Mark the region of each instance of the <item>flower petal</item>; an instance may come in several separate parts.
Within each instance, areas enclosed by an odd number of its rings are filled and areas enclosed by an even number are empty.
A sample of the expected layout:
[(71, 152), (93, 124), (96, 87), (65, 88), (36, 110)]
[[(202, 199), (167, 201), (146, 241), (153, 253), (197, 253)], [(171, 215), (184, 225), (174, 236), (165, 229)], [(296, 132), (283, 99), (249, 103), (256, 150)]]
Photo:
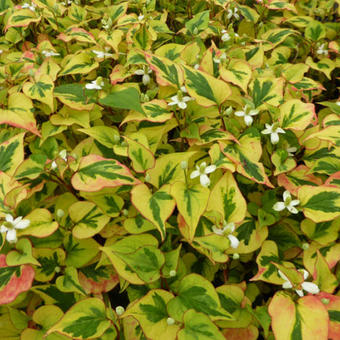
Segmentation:
[(143, 84), (146, 85), (150, 83), (150, 76), (148, 74), (144, 74), (142, 80)]
[(12, 215), (8, 214), (5, 215), (5, 220), (8, 222), (13, 223), (14, 220)]
[(234, 249), (235, 249), (239, 246), (240, 240), (239, 242), (238, 238), (233, 235), (229, 235), (227, 236), (230, 242), (230, 246)]
[(278, 202), (273, 205), (273, 209), (276, 211), (281, 211), (285, 209), (285, 205), (284, 202)]
[(28, 227), (30, 223), (30, 220), (25, 219), (21, 221), (14, 226), (15, 229), (24, 229)]
[(298, 214), (299, 211), (294, 207), (293, 207), (290, 205), (287, 206), (288, 211), (292, 213), (293, 214)]
[(279, 141), (279, 137), (278, 133), (274, 132), (272, 132), (270, 138), (271, 136), (271, 143), (273, 144), (277, 144)]
[(318, 294), (320, 291), (319, 287), (315, 284), (311, 282), (303, 282), (301, 285), (303, 289), (309, 293), (314, 294)]
[(282, 286), (283, 289), (290, 289), (294, 286), (288, 281), (287, 281), (283, 283)]
[(3, 233), (8, 231), (8, 229), (5, 225), (1, 225), (0, 228), (0, 233)]
[(249, 113), (249, 115), (254, 116), (254, 115), (258, 115), (259, 111), (254, 109), (255, 110), (251, 110)]
[(285, 133), (285, 132), (282, 128), (278, 128), (274, 131), (277, 133)]
[(241, 117), (245, 116), (245, 112), (243, 111), (236, 111), (234, 114), (239, 117)]
[(145, 73), (143, 69), (139, 69), (135, 71), (134, 74), (139, 75), (144, 75)]
[(304, 295), (303, 291), (301, 290), (295, 290), (297, 294), (301, 297), (305, 296)]
[(200, 171), (199, 170), (195, 170), (190, 174), (190, 178), (193, 179), (199, 176), (200, 176)]
[(287, 276), (280, 270), (278, 270), (278, 273), (280, 277), (284, 280), (289, 282), (289, 280)]
[(290, 206), (295, 206), (300, 204), (300, 201), (298, 200), (293, 200), (290, 202)]
[(303, 275), (304, 280), (306, 280), (309, 276), (309, 272), (308, 271), (304, 269), (300, 269), (299, 272), (301, 272)]
[(187, 104), (183, 101), (179, 101), (181, 102), (178, 102), (178, 107), (182, 109), (186, 109), (187, 108)]
[(283, 194), (283, 200), (285, 201), (289, 198), (291, 198), (291, 195), (289, 191), (287, 190), (285, 190)]
[(200, 182), (202, 186), (207, 187), (210, 185), (210, 181), (209, 177), (205, 174), (201, 174), (203, 175), (200, 175)]
[(215, 166), (217, 165), (210, 165), (206, 167), (204, 172), (206, 173), (204, 174), (209, 174), (215, 171), (217, 167)]
[(212, 228), (213, 232), (218, 235), (223, 235), (224, 231), (222, 229), (218, 228), (214, 225)]
[(249, 115), (245, 115), (244, 117), (244, 121), (247, 126), (250, 126), (253, 122), (253, 118)]
[(11, 229), (7, 231), (6, 238), (9, 243), (13, 243), (17, 241), (16, 232), (16, 230), (15, 229)]

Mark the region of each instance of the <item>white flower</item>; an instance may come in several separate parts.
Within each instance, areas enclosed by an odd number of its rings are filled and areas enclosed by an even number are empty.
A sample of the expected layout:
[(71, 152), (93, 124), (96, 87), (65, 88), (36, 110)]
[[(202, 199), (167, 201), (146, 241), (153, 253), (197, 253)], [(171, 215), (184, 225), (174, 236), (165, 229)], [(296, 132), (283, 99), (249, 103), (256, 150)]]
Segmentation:
[(322, 43), (318, 48), (316, 52), (317, 54), (321, 55), (325, 54), (323, 55), (328, 55), (328, 50), (323, 47), (325, 47), (325, 43)]
[(41, 53), (46, 57), (55, 56), (59, 56), (60, 54), (56, 52), (47, 50), (43, 50)]
[[(301, 284), (302, 289), (295, 289), (296, 293), (301, 297), (305, 296), (304, 295), (303, 290), (307, 291), (309, 293), (314, 294), (318, 294), (320, 291), (319, 287), (315, 284), (311, 282), (307, 282), (305, 281)], [(293, 286), (286, 275), (282, 272), (283, 271), (278, 270), (278, 273), (281, 278), (286, 281), (282, 284), (283, 289), (288, 289), (293, 288)], [(300, 269), (302, 270), (297, 270), (303, 274), (303, 276), (304, 280), (305, 280), (309, 277), (309, 273), (304, 269)]]
[(104, 85), (104, 82), (102, 81), (95, 80), (90, 83), (86, 84), (85, 87), (87, 89), (93, 90), (93, 89), (97, 90), (101, 90)]
[(210, 180), (208, 176), (207, 175), (215, 171), (216, 170), (216, 166), (214, 165), (207, 166), (206, 163), (207, 162), (203, 162), (199, 165), (200, 166), (196, 165), (196, 170), (195, 170), (190, 174), (190, 178), (193, 179), (197, 177), (200, 177), (200, 182), (202, 186), (207, 187), (210, 185)]
[(227, 236), (230, 242), (230, 246), (234, 249), (236, 249), (239, 245), (240, 242), (236, 236), (232, 235), (232, 234), (235, 230), (235, 225), (233, 222), (229, 223), (226, 223), (226, 221), (223, 222), (223, 227), (222, 229), (218, 228), (215, 226), (212, 227), (214, 233), (221, 236), (227, 234)]
[(97, 54), (95, 55), (99, 58), (112, 57), (113, 57), (113, 54), (105, 52), (94, 50), (91, 51), (95, 54)]
[(27, 8), (34, 12), (36, 7), (37, 6), (33, 3), (31, 3), (31, 5), (27, 3), (23, 3), (25, 4), (21, 5), (21, 8)]
[(200, 65), (198, 63), (194, 65), (194, 67), (197, 71), (199, 69)]
[(143, 69), (139, 69), (134, 72), (137, 75), (141, 75), (143, 76), (142, 79), (143, 84), (146, 85), (150, 83), (150, 78), (149, 74), (153, 72), (152, 71), (151, 69), (147, 67), (143, 67)]
[(138, 18), (139, 21), (142, 21), (144, 19), (144, 15), (139, 15)]
[(220, 63), (227, 58), (226, 54), (224, 53), (223, 52), (219, 58), (218, 57), (214, 57), (213, 60), (214, 62), (219, 64)]
[(230, 36), (227, 31), (223, 29), (221, 32), (222, 33), (221, 40), (224, 42), (229, 41), (231, 37)]
[(2, 48), (1, 50), (0, 48), (0, 54), (4, 53), (3, 52)]
[[(180, 108), (183, 109), (187, 108), (187, 106), (186, 102), (193, 100), (195, 100), (192, 97), (188, 96), (183, 96), (181, 91), (178, 91), (180, 92), (176, 95), (171, 97), (171, 102), (167, 104), (170, 106), (175, 105), (176, 105)], [(184, 90), (183, 92), (185, 92)]]
[(16, 229), (17, 230), (24, 229), (28, 227), (30, 223), (30, 221), (26, 219), (23, 220), (21, 215), (15, 219), (14, 219), (12, 215), (8, 214), (6, 214), (5, 219), (6, 220), (5, 224), (1, 225), (0, 230), (1, 234), (6, 232), (6, 239), (9, 243), (13, 243), (17, 241)]
[(288, 156), (294, 156), (294, 154), (297, 150), (297, 148), (295, 147), (288, 147), (286, 150), (288, 154)]
[(234, 9), (228, 9), (228, 11), (227, 18), (230, 19), (233, 17), (237, 20), (241, 17), (239, 15), (237, 12), (238, 12), (238, 8), (235, 7)]
[(247, 126), (250, 126), (253, 122), (253, 116), (257, 115), (260, 112), (257, 110), (253, 109), (248, 112), (248, 109), (251, 108), (247, 105), (245, 105), (243, 109), (243, 111), (237, 111), (236, 110), (235, 115), (239, 117), (244, 117), (244, 121)]
[(266, 129), (262, 131), (261, 130), (262, 134), (270, 134), (271, 142), (273, 144), (277, 144), (279, 141), (279, 133), (285, 133), (285, 131), (281, 128), (277, 126), (276, 127), (277, 123), (275, 123), (271, 125), (269, 124), (265, 124)]
[(281, 211), (285, 209), (285, 208), (290, 212), (294, 214), (298, 214), (298, 210), (294, 207), (300, 203), (300, 201), (298, 200), (292, 200), (292, 198), (290, 192), (286, 190), (283, 194), (283, 202), (278, 202), (274, 204), (273, 209), (276, 211)]
[(67, 5), (71, 5), (73, 1), (71, 0), (66, 0), (66, 1), (59, 3), (65, 6), (67, 3)]

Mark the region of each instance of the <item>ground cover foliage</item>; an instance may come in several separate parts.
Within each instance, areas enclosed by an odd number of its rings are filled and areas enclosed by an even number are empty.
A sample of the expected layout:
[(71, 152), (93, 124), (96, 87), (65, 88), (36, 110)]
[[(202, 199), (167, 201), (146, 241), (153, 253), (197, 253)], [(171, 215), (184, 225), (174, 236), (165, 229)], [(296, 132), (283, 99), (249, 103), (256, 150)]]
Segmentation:
[(340, 295), (338, 290), (340, 250), (340, 105), (336, 84), (339, 61), (339, 0), (270, 1), (186, 0), (74, 1), (36, 0), (20, 3), (10, 0), (0, 0), (0, 223), (0, 338), (28, 340), (97, 339), (153, 340), (230, 339), (323, 340), (340, 338)]

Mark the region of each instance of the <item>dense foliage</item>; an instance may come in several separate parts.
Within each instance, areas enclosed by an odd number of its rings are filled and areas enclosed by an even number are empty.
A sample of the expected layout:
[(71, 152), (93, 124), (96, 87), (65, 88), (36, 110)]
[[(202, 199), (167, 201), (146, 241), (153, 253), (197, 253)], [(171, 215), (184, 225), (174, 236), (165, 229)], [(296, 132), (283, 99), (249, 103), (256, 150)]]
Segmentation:
[(339, 0), (198, 0), (64, 0), (35, 0), (19, 3), (12, 0), (0, 0), (0, 163), (0, 336), (1, 340), (124, 339), (181, 340), (236, 339), (317, 340), (340, 339), (340, 294), (337, 289), (340, 277), (340, 105), (336, 84), (339, 77)]

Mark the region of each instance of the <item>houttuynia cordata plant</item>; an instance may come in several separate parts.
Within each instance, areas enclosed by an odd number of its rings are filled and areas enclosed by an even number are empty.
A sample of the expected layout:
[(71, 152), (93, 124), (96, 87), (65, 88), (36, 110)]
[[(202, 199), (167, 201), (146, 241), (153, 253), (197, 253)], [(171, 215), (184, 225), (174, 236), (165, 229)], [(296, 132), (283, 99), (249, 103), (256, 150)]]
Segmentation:
[(329, 340), (340, 340), (340, 242), (340, 101), (336, 82), (339, 78), (340, 0), (23, 0), (0, 0), (0, 340), (63, 340), (72, 339), (129, 340)]

